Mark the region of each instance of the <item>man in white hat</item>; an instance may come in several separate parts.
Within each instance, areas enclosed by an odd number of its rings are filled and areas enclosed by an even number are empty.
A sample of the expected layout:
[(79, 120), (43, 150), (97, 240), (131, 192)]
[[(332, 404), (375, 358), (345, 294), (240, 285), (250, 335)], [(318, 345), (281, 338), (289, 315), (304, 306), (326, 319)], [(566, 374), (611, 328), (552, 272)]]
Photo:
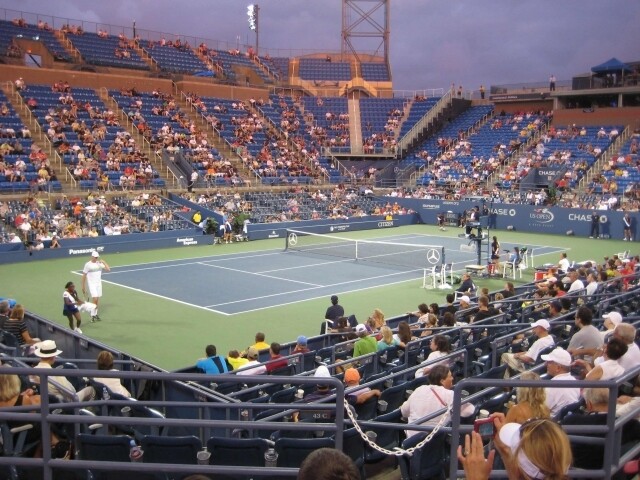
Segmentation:
[[(78, 392), (65, 376), (48, 376), (48, 390), (49, 394), (53, 395), (62, 401), (69, 399), (72, 395), (77, 393), (78, 399), (82, 401), (91, 397), (93, 390), (91, 387), (87, 387)], [(55, 340), (46, 340), (36, 344), (35, 355), (40, 358), (40, 362), (34, 367), (37, 369), (45, 368), (52, 369), (57, 357), (63, 352), (57, 348)], [(35, 374), (30, 376), (30, 380), (36, 384), (40, 384), (40, 376)]]
[[(100, 297), (102, 296), (102, 280), (101, 282), (102, 269), (109, 273), (110, 267), (104, 260), (100, 258), (100, 254), (94, 250), (91, 254), (91, 259), (84, 265), (82, 280), (82, 291), (85, 296), (87, 295), (87, 287), (93, 303), (98, 307)], [(95, 320), (100, 320), (96, 307)]]
[(555, 343), (553, 337), (548, 333), (551, 327), (549, 322), (545, 319), (541, 319), (531, 324), (534, 333), (538, 338), (530, 347), (527, 351), (512, 353), (503, 353), (501, 357), (502, 363), (505, 363), (509, 366), (505, 372), (505, 378), (509, 378), (512, 372), (523, 372), (536, 362), (541, 351), (554, 345)]
[[(572, 359), (569, 352), (559, 346), (547, 355), (541, 355), (541, 357), (546, 363), (547, 372), (552, 378), (552, 380), (572, 380), (576, 380), (570, 373)], [(556, 416), (564, 406), (577, 402), (580, 398), (580, 388), (556, 388), (548, 387), (545, 389), (546, 395), (546, 404), (550, 411), (552, 417)]]

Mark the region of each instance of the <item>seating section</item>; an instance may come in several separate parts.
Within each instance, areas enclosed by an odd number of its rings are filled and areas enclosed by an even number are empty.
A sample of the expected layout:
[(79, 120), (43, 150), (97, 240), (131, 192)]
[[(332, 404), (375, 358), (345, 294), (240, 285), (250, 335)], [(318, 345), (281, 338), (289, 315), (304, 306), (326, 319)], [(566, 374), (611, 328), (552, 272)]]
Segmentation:
[(312, 123), (314, 126), (314, 134), (329, 142), (332, 148), (336, 148), (340, 151), (350, 152), (348, 103), (345, 97), (302, 97), (302, 103), (307, 123)]
[(443, 152), (441, 139), (447, 139), (453, 141), (457, 138), (460, 132), (466, 132), (473, 126), (485, 117), (493, 112), (494, 105), (482, 105), (471, 107), (453, 119), (432, 135), (423, 142), (401, 162), (403, 166), (413, 165), (423, 166), (427, 160), (428, 155), (434, 159)]
[(160, 69), (167, 72), (177, 73), (194, 74), (205, 71), (209, 71), (208, 67), (189, 47), (185, 46), (178, 48), (174, 46), (162, 46), (155, 43), (152, 48), (148, 47), (144, 48), (145, 52), (156, 61)]
[[(33, 142), (31, 138), (31, 134), (15, 111), (4, 93), (0, 91), (0, 107), (7, 110), (5, 115), (0, 114), (0, 192), (52, 191), (61, 191), (61, 185), (57, 178), (49, 160), (44, 153), (32, 150)], [(44, 171), (40, 172), (43, 167)]]
[(362, 132), (362, 136), (365, 141), (365, 145), (371, 145), (370, 149), (365, 148), (365, 153), (381, 153), (383, 150), (383, 143), (386, 136), (391, 136), (395, 141), (395, 135), (402, 120), (405, 110), (406, 100), (401, 98), (363, 98), (359, 100)]
[(102, 37), (95, 33), (85, 32), (80, 35), (74, 35), (70, 34), (66, 36), (78, 50), (85, 62), (94, 65), (115, 67), (138, 70), (150, 70), (149, 66), (139, 55), (136, 50), (127, 46), (128, 42), (115, 36)]
[(267, 65), (268, 65), (271, 70), (277, 73), (278, 80), (284, 81), (288, 78), (289, 66), (290, 59), (287, 57), (261, 57), (261, 61)]
[(13, 38), (26, 38), (32, 40), (37, 40), (43, 43), (51, 53), (55, 60), (69, 62), (73, 59), (71, 57), (55, 36), (52, 29), (46, 29), (24, 23), (21, 25), (17, 25), (13, 22), (4, 20), (0, 20), (0, 54), (5, 55)]
[(360, 63), (361, 71), (361, 75), (364, 80), (376, 82), (377, 81), (392, 81), (386, 63)]
[(301, 58), (299, 62), (299, 77), (304, 80), (327, 81), (349, 81), (352, 77), (350, 64), (346, 62), (334, 62), (330, 60), (311, 58)]
[(434, 97), (423, 99), (414, 99), (411, 104), (406, 120), (402, 123), (398, 139), (401, 138), (409, 132), (422, 117), (438, 102), (439, 98)]
[[(617, 185), (617, 193), (623, 192), (628, 193), (637, 188), (640, 183), (640, 171), (637, 169), (640, 164), (640, 156), (638, 152), (640, 151), (640, 139), (638, 135), (634, 135), (627, 139), (621, 147), (619, 152), (613, 155), (609, 163), (600, 174), (611, 183), (612, 179)], [(600, 184), (600, 188), (593, 189), (597, 193), (603, 193), (605, 189)]]
[(238, 77), (233, 70), (233, 66), (248, 68), (252, 69), (265, 83), (269, 84), (274, 83), (270, 76), (266, 73), (250, 58), (246, 55), (241, 53), (237, 55), (223, 50), (214, 50), (216, 56), (211, 58), (213, 62), (217, 61), (222, 64), (225, 74), (229, 77), (234, 78)]

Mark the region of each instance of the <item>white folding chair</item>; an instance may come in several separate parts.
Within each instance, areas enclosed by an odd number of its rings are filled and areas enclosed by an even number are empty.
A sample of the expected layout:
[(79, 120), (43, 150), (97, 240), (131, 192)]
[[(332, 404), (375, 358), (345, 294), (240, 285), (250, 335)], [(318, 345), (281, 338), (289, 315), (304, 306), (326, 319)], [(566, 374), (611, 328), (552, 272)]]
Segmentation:
[(522, 273), (523, 267), (521, 266), (522, 262), (521, 258), (520, 261), (505, 261), (503, 264), (503, 277), (507, 279), (507, 269), (511, 269), (513, 279), (516, 279), (517, 272), (522, 279)]
[(441, 277), (441, 283), (443, 284), (447, 284), (452, 285), (453, 283), (453, 265), (452, 263), (442, 264), (440, 275)]
[(437, 288), (439, 280), (440, 275), (438, 273), (438, 268), (435, 264), (433, 267), (424, 269), (423, 282), (423, 288)]

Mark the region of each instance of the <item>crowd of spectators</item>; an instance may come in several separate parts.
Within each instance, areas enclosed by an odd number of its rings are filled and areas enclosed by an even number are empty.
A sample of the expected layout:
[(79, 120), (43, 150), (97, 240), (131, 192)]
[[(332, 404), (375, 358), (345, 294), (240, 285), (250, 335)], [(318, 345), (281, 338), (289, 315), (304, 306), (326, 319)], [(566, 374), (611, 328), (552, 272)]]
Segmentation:
[(66, 239), (135, 233), (154, 232), (166, 229), (169, 224), (178, 228), (184, 228), (188, 226), (186, 222), (178, 220), (176, 213), (189, 210), (169, 202), (156, 194), (145, 192), (125, 197), (117, 196), (108, 198), (100, 193), (91, 193), (85, 197), (63, 195), (49, 203), (40, 198), (32, 196), (23, 201), (9, 201), (0, 203), (0, 217), (4, 225), (10, 228), (5, 235), (0, 237), (0, 243), (21, 242), (36, 250), (61, 247)]

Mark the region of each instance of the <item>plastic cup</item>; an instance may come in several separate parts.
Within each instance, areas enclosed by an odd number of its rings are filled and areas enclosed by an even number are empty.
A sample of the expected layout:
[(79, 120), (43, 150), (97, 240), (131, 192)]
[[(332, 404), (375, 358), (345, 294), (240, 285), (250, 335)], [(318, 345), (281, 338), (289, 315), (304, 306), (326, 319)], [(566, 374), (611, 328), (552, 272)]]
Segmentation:
[(383, 400), (379, 400), (378, 403), (377, 408), (380, 413), (383, 413), (387, 411), (388, 406), (388, 402), (387, 402)]
[(208, 465), (211, 454), (212, 453), (208, 452), (206, 449), (198, 452), (197, 453), (197, 463), (200, 465)]
[(367, 437), (367, 438), (370, 442), (375, 443), (377, 439), (377, 435), (376, 432), (372, 431), (366, 431), (365, 433)]

